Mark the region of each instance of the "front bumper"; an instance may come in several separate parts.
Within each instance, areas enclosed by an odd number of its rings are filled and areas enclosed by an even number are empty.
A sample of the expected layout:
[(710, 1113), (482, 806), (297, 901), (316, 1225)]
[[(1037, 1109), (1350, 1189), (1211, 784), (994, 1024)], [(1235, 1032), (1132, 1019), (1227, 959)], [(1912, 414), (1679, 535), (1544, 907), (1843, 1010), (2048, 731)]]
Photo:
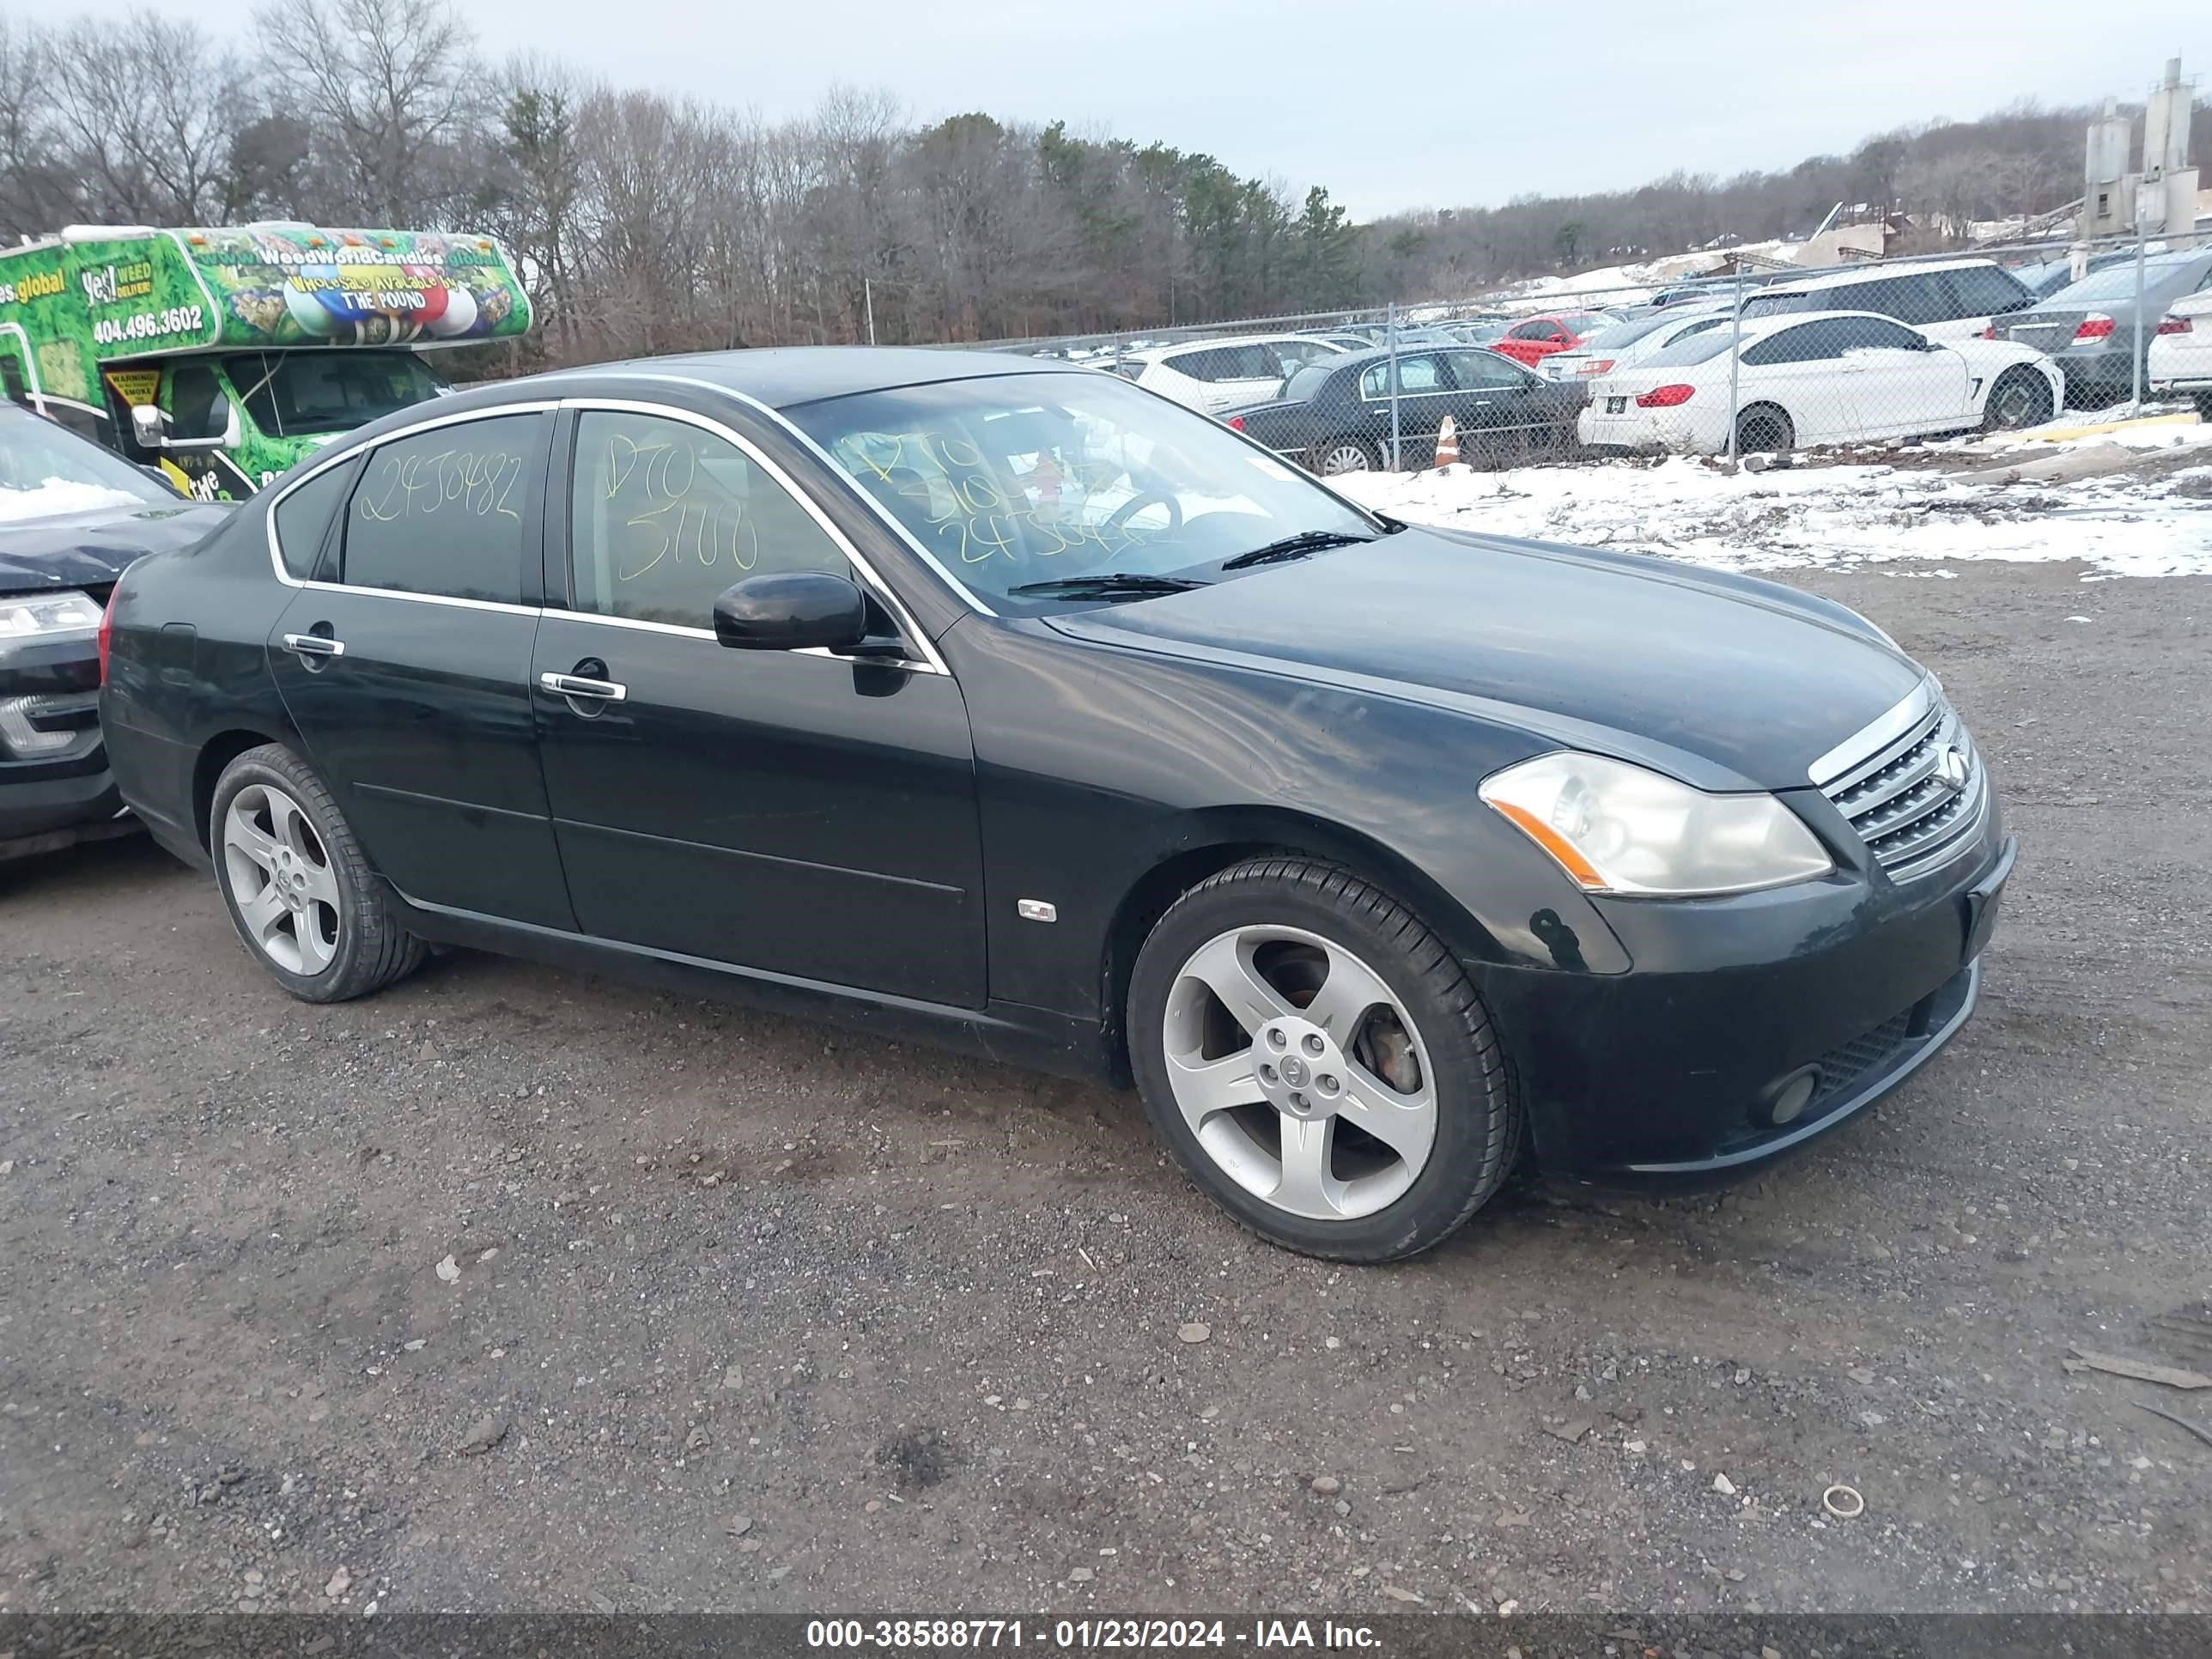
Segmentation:
[(0, 665), (0, 859), (27, 855), (113, 832), (111, 826), (129, 823), (103, 748), (94, 704), (99, 677), (95, 642), (71, 636), (15, 647)]
[[(1518, 1078), (1538, 1164), (1550, 1176), (1607, 1184), (1696, 1183), (1756, 1166), (1837, 1127), (1923, 1066), (1972, 1016), (1980, 989), (1980, 961), (2015, 854), (1994, 803), (1973, 847), (1941, 868), (1899, 886), (1865, 872), (1731, 898), (1671, 903), (1600, 902), (1634, 966), (1613, 976), (1504, 969), (1484, 974), (1482, 988)], [(1810, 1075), (1810, 1096), (1791, 1087)]]

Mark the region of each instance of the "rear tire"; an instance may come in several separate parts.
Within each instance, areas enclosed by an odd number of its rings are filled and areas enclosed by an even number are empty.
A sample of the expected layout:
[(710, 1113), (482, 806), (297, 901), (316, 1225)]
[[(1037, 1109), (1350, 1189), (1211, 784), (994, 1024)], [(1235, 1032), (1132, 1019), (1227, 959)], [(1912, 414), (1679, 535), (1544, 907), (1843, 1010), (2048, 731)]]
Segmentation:
[(1220, 872), (1183, 894), (1154, 927), (1134, 963), (1127, 1008), (1130, 1055), (1148, 1118), (1188, 1176), (1240, 1222), (1267, 1241), (1310, 1255), (1366, 1264), (1397, 1260), (1435, 1247), (1460, 1228), (1507, 1180), (1522, 1152), (1522, 1116), (1504, 1058), (1473, 984), (1445, 945), (1397, 900), (1340, 866), (1290, 856), (1252, 860)]
[(1382, 463), (1379, 450), (1366, 440), (1349, 435), (1325, 441), (1310, 451), (1310, 470), (1319, 477), (1334, 477), (1355, 472), (1382, 470)]
[(2049, 384), (2035, 369), (2023, 365), (2007, 369), (1999, 377), (1986, 398), (1983, 430), (2019, 430), (2046, 423), (2055, 415), (2055, 401)]
[(292, 996), (316, 1004), (349, 1000), (378, 990), (413, 971), (425, 957), (425, 945), (398, 924), (390, 899), (321, 780), (307, 763), (282, 744), (270, 744), (246, 751), (230, 763), (218, 780), (210, 809), (210, 842), (219, 889), (240, 935), (260, 965)]
[(1736, 451), (1739, 455), (1764, 453), (1785, 453), (1793, 450), (1796, 443), (1793, 424), (1786, 413), (1778, 406), (1762, 404), (1751, 406), (1739, 412), (1736, 426)]

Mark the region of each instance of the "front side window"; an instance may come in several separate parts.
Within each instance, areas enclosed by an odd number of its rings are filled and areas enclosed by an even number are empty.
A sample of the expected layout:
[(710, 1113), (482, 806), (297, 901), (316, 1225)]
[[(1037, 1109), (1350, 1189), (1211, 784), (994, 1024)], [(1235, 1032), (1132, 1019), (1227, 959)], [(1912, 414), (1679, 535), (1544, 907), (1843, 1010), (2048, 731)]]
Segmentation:
[(424, 595), (519, 604), (527, 527), (533, 523), (532, 484), (541, 468), (550, 416), (532, 414), (462, 422), (384, 443), (371, 452), (346, 509), (341, 576), (346, 585)]
[(225, 435), (228, 425), (228, 404), (226, 393), (212, 368), (204, 362), (189, 362), (176, 365), (170, 372), (170, 437), (187, 441), (220, 440)]
[(1517, 389), (1531, 383), (1531, 377), (1508, 359), (1488, 350), (1476, 349), (1449, 354), (1455, 386), (1462, 391)]
[(1837, 319), (1827, 325), (1843, 351), (1883, 349), (1919, 352), (1926, 349), (1926, 337), (1893, 321), (1873, 317)]
[(1945, 274), (1954, 297), (1954, 316), (1960, 318), (1999, 314), (2022, 307), (2033, 298), (2030, 289), (2014, 276), (1991, 265), (1963, 265)]
[(1742, 361), (1747, 367), (1776, 366), (1839, 358), (1844, 347), (1836, 322), (1817, 322), (1784, 329), (1749, 346), (1743, 353)]
[(835, 398), (784, 410), (952, 577), (994, 607), (1024, 614), (1107, 601), (1097, 598), (1016, 592), (1035, 583), (1123, 577), (1213, 580), (1219, 562), (1308, 531), (1365, 541), (1376, 534), (1376, 525), (1308, 477), (1205, 416), (1151, 396), (1109, 376), (1079, 373), (1022, 373), (957, 380)]
[[(572, 604), (587, 613), (711, 629), (714, 601), (731, 586), (750, 575), (799, 570), (852, 576), (852, 564), (831, 537), (804, 507), (742, 451), (719, 434), (684, 421), (648, 415), (587, 410), (579, 415), (571, 484)], [(928, 481), (918, 473), (896, 485), (927, 495)]]

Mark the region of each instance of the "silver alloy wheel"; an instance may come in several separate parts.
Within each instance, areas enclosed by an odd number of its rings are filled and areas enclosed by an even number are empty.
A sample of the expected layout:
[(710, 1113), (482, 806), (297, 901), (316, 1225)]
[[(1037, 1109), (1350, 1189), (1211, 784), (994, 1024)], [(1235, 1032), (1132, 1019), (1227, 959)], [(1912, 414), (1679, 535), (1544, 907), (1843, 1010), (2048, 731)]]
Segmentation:
[(331, 966), (344, 921), (340, 887), (323, 844), (298, 803), (279, 788), (258, 781), (246, 785), (233, 797), (224, 816), (222, 851), (228, 887), (249, 938), (273, 963), (296, 975), (311, 978)]
[(1277, 1208), (1311, 1220), (1351, 1220), (1378, 1212), (1401, 1197), (1427, 1165), (1438, 1120), (1433, 1070), (1411, 1015), (1382, 976), (1343, 946), (1315, 933), (1286, 927), (1252, 925), (1218, 935), (1191, 955), (1178, 972), (1164, 1013), (1163, 1050), (1175, 1102), (1202, 1150), (1238, 1185)]
[(1324, 450), (1320, 456), (1319, 471), (1323, 476), (1340, 476), (1343, 474), (1372, 470), (1372, 463), (1364, 447), (1356, 443), (1340, 443)]

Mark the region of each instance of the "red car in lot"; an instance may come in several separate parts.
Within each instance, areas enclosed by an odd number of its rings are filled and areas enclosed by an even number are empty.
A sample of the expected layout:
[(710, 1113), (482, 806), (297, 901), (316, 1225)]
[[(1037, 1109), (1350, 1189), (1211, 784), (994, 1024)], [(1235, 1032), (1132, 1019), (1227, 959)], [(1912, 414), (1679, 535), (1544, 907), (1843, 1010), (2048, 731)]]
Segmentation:
[(1531, 367), (1550, 354), (1581, 346), (1586, 338), (1612, 320), (1602, 314), (1577, 313), (1532, 318), (1514, 325), (1500, 339), (1492, 343), (1492, 349)]

